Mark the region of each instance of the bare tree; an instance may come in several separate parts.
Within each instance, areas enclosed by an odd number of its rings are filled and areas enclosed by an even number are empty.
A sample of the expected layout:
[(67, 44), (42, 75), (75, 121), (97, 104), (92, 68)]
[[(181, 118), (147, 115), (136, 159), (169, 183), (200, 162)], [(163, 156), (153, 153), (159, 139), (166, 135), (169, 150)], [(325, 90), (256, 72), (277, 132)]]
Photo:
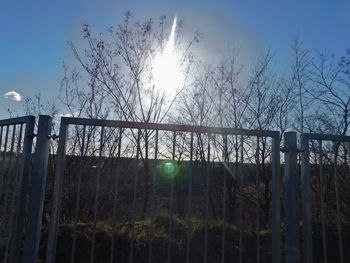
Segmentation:
[(316, 116), (321, 120), (319, 122), (323, 125), (318, 127), (321, 132), (338, 134), (342, 135), (346, 135), (349, 130), (350, 91), (350, 77), (349, 70), (350, 52), (349, 52), (337, 62), (334, 56), (328, 52), (323, 53), (318, 53), (316, 57), (312, 60), (312, 73), (311, 78), (314, 85), (310, 92), (311, 96), (318, 102), (315, 112)]
[[(89, 85), (94, 92), (107, 92), (108, 96), (107, 103), (108, 107), (113, 109), (109, 117), (113, 118), (136, 121), (151, 122), (163, 122), (172, 108), (175, 100), (186, 84), (186, 80), (173, 96), (169, 96), (161, 89), (154, 84), (152, 68), (153, 58), (164, 49), (169, 38), (169, 34), (166, 33), (167, 19), (163, 16), (156, 23), (153, 19), (149, 19), (142, 22), (134, 20), (130, 12), (127, 12), (123, 23), (114, 28), (114, 27), (109, 28), (107, 36), (99, 35), (95, 36), (88, 24), (83, 24), (83, 36), (87, 46), (83, 52), (74, 43), (70, 43), (71, 48), (75, 57), (83, 70), (84, 74), (89, 80)], [(179, 25), (176, 36), (176, 47), (183, 51), (179, 66), (183, 67), (185, 78), (192, 58), (191, 49), (192, 44), (198, 40), (197, 36), (185, 43), (181, 43), (181, 27)]]
[(295, 129), (302, 133), (304, 132), (305, 126), (306, 113), (310, 107), (310, 98), (308, 95), (307, 91), (310, 87), (310, 69), (309, 52), (303, 47), (303, 43), (296, 37), (292, 42), (291, 48), (293, 56), (290, 81), (292, 86), (294, 87), (294, 91), (298, 106), (295, 115), (296, 115), (295, 122)]

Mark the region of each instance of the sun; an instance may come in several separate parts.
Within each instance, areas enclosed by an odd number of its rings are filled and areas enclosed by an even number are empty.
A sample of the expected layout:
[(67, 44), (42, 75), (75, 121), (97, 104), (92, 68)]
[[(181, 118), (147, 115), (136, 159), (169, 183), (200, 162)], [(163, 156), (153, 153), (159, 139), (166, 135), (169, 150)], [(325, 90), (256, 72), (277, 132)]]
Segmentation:
[(177, 17), (175, 16), (172, 26), (171, 32), (168, 40), (164, 49), (157, 52), (153, 59), (152, 64), (152, 74), (155, 87), (160, 91), (164, 92), (166, 96), (170, 99), (174, 98), (174, 97), (182, 86), (184, 79), (183, 72), (181, 64), (181, 56), (175, 49), (175, 36), (177, 21)]

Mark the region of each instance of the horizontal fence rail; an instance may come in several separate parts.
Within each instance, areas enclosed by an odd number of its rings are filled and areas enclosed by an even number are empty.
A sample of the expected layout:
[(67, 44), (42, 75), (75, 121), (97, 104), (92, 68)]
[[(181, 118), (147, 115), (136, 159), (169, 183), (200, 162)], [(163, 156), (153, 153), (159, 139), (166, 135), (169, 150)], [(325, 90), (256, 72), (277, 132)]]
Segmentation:
[(181, 125), (144, 123), (76, 118), (61, 118), (55, 177), (49, 175), (52, 199), (48, 204), (52, 209), (45, 208), (44, 217), (50, 219), (47, 228), (43, 228), (42, 247), (46, 247), (46, 253), (41, 251), (39, 257), (46, 262), (230, 262), (280, 262), (280, 179), (279, 132)]
[(76, 118), (63, 117), (61, 120), (61, 124), (65, 126), (70, 124), (73, 125), (89, 125), (105, 127), (125, 128), (132, 129), (154, 130), (158, 130), (178, 132), (206, 133), (213, 134), (232, 134), (237, 135), (252, 136), (271, 137), (276, 138), (279, 136), (279, 132), (275, 131), (261, 130), (256, 130), (232, 128), (218, 127), (196, 126), (189, 125), (169, 124), (150, 123), (138, 122), (123, 121), (109, 120), (93, 119), (83, 118)]
[[(350, 256), (349, 251), (344, 246), (349, 243), (350, 217), (349, 195), (350, 189), (350, 136), (327, 135), (321, 134), (301, 134), (301, 190), (303, 229), (303, 248), (304, 262), (310, 263), (313, 262), (346, 262)], [(343, 228), (345, 228), (347, 235), (344, 235)]]
[(35, 118), (31, 116), (0, 120), (0, 262), (18, 262), (20, 255), (25, 215), (27, 195), (27, 189), (31, 159), (32, 145), (33, 143)]

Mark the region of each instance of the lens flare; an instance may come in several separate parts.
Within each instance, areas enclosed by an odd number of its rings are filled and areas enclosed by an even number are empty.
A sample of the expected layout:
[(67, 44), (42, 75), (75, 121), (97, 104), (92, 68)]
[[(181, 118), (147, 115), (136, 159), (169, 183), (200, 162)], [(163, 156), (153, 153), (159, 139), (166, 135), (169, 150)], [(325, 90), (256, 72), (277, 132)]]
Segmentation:
[(160, 163), (160, 174), (165, 177), (170, 178), (174, 178), (179, 172), (179, 167), (175, 160), (165, 160)]
[(181, 86), (184, 80), (183, 72), (181, 65), (181, 58), (180, 54), (176, 52), (175, 47), (175, 38), (177, 21), (177, 17), (175, 16), (169, 38), (164, 49), (157, 52), (153, 59), (152, 68), (152, 73), (155, 87), (159, 90), (163, 91), (168, 97), (173, 97)]

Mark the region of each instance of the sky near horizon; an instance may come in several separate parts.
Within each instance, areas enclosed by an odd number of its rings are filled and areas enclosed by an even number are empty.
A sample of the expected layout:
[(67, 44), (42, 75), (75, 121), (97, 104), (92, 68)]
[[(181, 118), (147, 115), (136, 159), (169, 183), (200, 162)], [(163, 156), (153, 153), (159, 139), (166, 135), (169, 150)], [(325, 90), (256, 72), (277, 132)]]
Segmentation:
[(19, 106), (20, 102), (14, 101), (15, 96), (4, 96), (6, 92), (15, 91), (23, 96), (31, 96), (40, 92), (45, 100), (57, 97), (62, 70), (61, 66), (63, 61), (72, 61), (72, 55), (66, 41), (72, 41), (79, 44), (81, 40), (81, 23), (88, 22), (95, 32), (104, 32), (109, 27), (121, 22), (125, 11), (130, 10), (135, 18), (141, 19), (152, 17), (157, 18), (163, 15), (171, 18), (176, 15), (184, 21), (185, 29), (191, 32), (199, 31), (204, 34), (201, 45), (203, 60), (217, 58), (224, 55), (228, 46), (238, 47), (243, 58), (243, 63), (253, 63), (257, 56), (269, 47), (272, 51), (276, 67), (282, 72), (288, 65), (291, 40), (297, 35), (303, 42), (305, 47), (309, 49), (323, 50), (327, 49), (339, 56), (343, 55), (350, 46), (350, 2), (339, 0), (328, 1), (324, 0), (268, 0), (264, 1), (252, 0), (243, 0), (211, 1), (207, 0), (187, 1), (183, 0), (173, 1), (147, 0), (141, 1), (126, 0), (0, 0), (0, 117), (6, 116), (6, 108)]

